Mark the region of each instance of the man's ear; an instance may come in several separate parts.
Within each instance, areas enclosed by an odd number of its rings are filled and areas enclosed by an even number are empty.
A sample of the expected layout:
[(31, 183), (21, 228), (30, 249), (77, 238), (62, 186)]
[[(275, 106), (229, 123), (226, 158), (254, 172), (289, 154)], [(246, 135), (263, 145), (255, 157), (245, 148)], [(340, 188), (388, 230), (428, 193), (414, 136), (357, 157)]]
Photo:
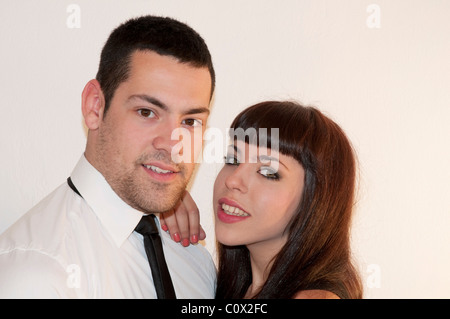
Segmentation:
[(103, 118), (105, 102), (104, 101), (104, 97), (99, 82), (95, 79), (91, 79), (86, 85), (82, 93), (82, 112), (86, 125), (89, 130), (96, 130), (99, 126)]

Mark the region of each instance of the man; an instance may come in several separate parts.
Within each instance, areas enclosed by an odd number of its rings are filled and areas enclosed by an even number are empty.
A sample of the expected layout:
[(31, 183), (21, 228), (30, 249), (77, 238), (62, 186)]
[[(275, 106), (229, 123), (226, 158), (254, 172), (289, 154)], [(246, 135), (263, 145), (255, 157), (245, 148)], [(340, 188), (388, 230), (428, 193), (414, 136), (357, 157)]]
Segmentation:
[[(185, 189), (194, 168), (194, 159), (201, 146), (201, 138), (209, 113), (209, 106), (215, 83), (215, 77), (210, 54), (202, 38), (188, 26), (170, 18), (146, 16), (127, 21), (112, 32), (102, 51), (98, 73), (95, 79), (88, 82), (82, 93), (82, 111), (88, 132), (86, 149), (68, 180), (33, 208), (0, 237), (0, 297), (9, 298), (21, 297), (54, 298), (156, 298), (159, 293), (155, 289), (153, 271), (150, 267), (144, 236), (134, 230), (144, 216), (150, 217), (173, 210), (183, 204), (182, 198), (186, 198)], [(183, 246), (171, 240), (167, 233), (159, 231), (169, 272), (177, 298), (213, 298), (215, 289), (215, 267), (207, 251), (200, 245), (189, 245), (188, 238), (182, 240)], [(191, 132), (192, 140), (191, 161), (176, 163), (171, 158), (172, 147), (180, 141), (171, 139), (172, 133), (181, 129)], [(176, 242), (182, 239), (177, 231), (171, 231)], [(199, 234), (194, 231), (190, 240), (197, 242)]]

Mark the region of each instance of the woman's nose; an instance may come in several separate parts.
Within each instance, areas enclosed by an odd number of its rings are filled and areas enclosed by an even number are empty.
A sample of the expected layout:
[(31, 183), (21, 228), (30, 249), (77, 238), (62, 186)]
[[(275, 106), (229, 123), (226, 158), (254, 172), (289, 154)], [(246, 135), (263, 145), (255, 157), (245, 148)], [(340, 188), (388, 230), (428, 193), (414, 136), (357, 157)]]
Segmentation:
[(248, 171), (249, 168), (247, 164), (240, 164), (226, 177), (225, 182), (226, 187), (231, 190), (237, 190), (241, 192), (246, 193), (248, 189), (247, 185), (249, 180)]

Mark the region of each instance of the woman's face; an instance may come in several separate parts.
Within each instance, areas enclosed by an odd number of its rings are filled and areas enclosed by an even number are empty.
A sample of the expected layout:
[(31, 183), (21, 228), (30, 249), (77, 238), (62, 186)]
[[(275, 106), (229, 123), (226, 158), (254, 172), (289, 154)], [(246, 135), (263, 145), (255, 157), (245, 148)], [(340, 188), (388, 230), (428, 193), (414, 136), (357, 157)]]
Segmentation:
[(284, 244), (287, 235), (284, 231), (294, 214), (300, 202), (304, 184), (304, 171), (302, 167), (294, 158), (272, 151), (265, 148), (238, 141), (228, 148), (224, 166), (217, 176), (214, 186), (214, 202), (216, 239), (221, 243), (229, 246), (242, 245), (249, 245), (263, 243), (273, 243), (277, 246)]

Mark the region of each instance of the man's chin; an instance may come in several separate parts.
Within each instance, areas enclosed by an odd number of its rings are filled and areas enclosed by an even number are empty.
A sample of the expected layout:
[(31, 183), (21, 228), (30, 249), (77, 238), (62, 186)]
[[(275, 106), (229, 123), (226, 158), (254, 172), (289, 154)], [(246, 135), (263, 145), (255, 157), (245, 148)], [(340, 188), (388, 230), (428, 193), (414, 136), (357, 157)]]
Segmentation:
[(115, 184), (119, 187), (112, 187), (118, 195), (130, 206), (146, 214), (153, 213), (160, 213), (172, 210), (179, 202), (185, 190), (186, 185), (183, 181), (179, 180), (175, 183), (158, 183), (153, 181), (143, 180), (139, 180), (135, 177), (130, 176), (126, 179)]
[(151, 195), (144, 198), (135, 198), (133, 202), (137, 206), (139, 210), (145, 213), (162, 213), (167, 212), (177, 207), (181, 199), (181, 197), (184, 192), (184, 188), (180, 191), (176, 190), (167, 192), (150, 191)]

